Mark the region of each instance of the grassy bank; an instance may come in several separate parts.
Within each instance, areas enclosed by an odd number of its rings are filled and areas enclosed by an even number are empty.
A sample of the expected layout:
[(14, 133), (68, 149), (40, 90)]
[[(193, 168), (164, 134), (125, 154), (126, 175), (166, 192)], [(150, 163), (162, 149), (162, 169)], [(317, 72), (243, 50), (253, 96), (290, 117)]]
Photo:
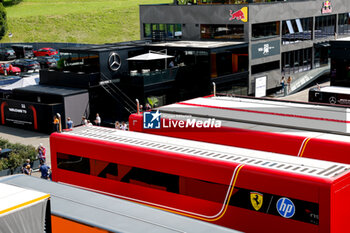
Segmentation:
[[(68, 42), (91, 43), (107, 43), (134, 40), (140, 39), (139, 10), (139, 5), (146, 4), (170, 3), (172, 0), (87, 0), (24, 0), (18, 4), (6, 7), (8, 18), (9, 31), (13, 34), (11, 42)], [(5, 36), (0, 43), (10, 42), (10, 37)]]

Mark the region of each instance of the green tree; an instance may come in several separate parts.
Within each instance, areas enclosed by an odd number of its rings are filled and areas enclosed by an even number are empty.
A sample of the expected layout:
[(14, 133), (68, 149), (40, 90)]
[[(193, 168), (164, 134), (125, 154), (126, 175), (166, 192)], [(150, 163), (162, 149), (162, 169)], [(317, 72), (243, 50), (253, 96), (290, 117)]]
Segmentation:
[(8, 28), (7, 22), (6, 11), (6, 10), (2, 3), (0, 3), (0, 39), (4, 37)]

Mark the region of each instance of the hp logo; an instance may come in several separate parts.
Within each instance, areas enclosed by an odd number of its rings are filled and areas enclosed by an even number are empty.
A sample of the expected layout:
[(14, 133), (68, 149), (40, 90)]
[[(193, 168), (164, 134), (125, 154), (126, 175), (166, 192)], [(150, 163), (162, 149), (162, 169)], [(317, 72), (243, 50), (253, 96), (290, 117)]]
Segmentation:
[(295, 213), (295, 208), (294, 204), (290, 199), (283, 197), (278, 200), (276, 206), (277, 210), (282, 217), (287, 218), (292, 218)]

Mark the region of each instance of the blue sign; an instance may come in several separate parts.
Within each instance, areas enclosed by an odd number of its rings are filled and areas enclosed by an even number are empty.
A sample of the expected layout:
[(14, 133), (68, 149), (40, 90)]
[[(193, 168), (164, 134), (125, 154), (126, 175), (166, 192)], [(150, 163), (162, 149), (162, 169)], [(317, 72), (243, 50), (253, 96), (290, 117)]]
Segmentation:
[(143, 114), (143, 128), (146, 129), (160, 129), (161, 123), (161, 113), (160, 115), (159, 110), (155, 111), (145, 112)]
[(295, 213), (295, 206), (293, 202), (289, 199), (284, 197), (278, 200), (276, 206), (277, 210), (282, 217), (287, 218), (291, 218)]

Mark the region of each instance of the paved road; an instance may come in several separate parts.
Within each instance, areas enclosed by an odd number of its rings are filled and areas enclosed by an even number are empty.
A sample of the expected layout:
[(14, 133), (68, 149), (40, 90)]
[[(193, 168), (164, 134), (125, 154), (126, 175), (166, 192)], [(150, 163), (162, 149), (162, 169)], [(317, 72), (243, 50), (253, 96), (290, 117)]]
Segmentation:
[[(279, 97), (279, 99), (290, 100), (295, 101), (299, 101), (308, 102), (308, 94), (309, 88), (306, 89), (301, 91), (297, 93), (287, 96), (283, 97)], [(326, 82), (319, 85), (322, 87), (327, 86), (330, 86), (330, 82)], [(312, 86), (315, 87), (317, 86)]]

